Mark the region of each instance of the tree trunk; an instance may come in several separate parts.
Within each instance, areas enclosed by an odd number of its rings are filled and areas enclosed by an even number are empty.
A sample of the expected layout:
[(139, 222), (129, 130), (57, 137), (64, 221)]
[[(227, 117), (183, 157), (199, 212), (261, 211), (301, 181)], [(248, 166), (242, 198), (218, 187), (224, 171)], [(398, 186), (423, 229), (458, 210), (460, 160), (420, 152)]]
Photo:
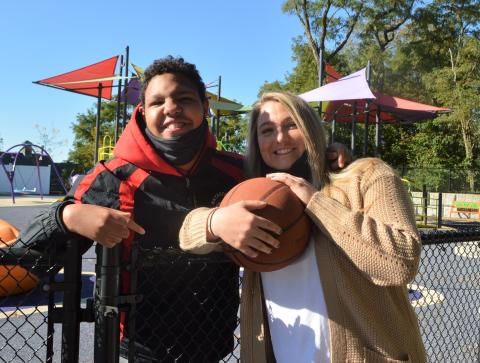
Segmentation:
[(462, 134), (464, 143), (465, 153), (465, 158), (466, 164), (468, 168), (467, 173), (467, 178), (469, 185), (470, 191), (473, 192), (475, 191), (475, 180), (476, 172), (473, 166), (473, 150), (474, 140), (472, 140), (472, 136), (470, 132), (468, 132), (470, 128), (469, 125), (469, 120), (462, 120), (461, 124), (462, 126)]

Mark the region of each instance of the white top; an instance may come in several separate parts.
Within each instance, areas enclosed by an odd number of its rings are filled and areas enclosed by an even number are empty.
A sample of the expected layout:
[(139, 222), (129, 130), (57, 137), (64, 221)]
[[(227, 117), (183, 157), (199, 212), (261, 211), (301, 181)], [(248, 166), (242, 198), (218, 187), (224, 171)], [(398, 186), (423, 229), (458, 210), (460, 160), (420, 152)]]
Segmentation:
[(306, 250), (300, 257), (287, 267), (276, 271), (261, 273), (266, 307), (272, 343), (276, 361), (280, 363), (330, 363), (330, 343), (328, 325), (328, 316), (315, 255), (314, 242), (311, 238)]

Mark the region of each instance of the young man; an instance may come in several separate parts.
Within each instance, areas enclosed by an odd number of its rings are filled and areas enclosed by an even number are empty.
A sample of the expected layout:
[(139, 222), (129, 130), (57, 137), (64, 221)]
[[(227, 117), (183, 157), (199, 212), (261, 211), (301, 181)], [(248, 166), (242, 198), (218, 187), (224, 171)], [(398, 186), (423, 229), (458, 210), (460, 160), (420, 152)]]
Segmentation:
[[(156, 61), (146, 69), (141, 105), (137, 106), (128, 125), (116, 145), (113, 160), (99, 162), (91, 172), (78, 180), (63, 202), (55, 204), (50, 210), (38, 216), (34, 222), (21, 236), (22, 241), (39, 249), (46, 249), (49, 243), (64, 244), (74, 233), (109, 247), (123, 242), (123, 264), (129, 264), (131, 243), (138, 245), (142, 263), (139, 268), (137, 294), (143, 295), (143, 300), (137, 306), (135, 324), (136, 356), (146, 362), (216, 362), (233, 350), (233, 333), (237, 324), (238, 296), (238, 268), (230, 263), (195, 263), (173, 252), (178, 249), (178, 232), (185, 216), (192, 208), (217, 206), (224, 194), (243, 178), (242, 159), (233, 154), (216, 151), (216, 142), (208, 129), (206, 118), (208, 107), (205, 85), (194, 65), (187, 63), (181, 58), (168, 57)], [(122, 291), (128, 294), (130, 281), (128, 272), (123, 270)], [(128, 319), (121, 322), (123, 336), (128, 337)], [(128, 345), (122, 340), (122, 355), (127, 356)], [(152, 263), (144, 263), (155, 254), (161, 255)]]
[[(132, 282), (128, 266), (133, 245), (138, 247), (141, 262), (138, 273), (136, 294), (143, 295), (143, 299), (137, 306), (135, 317), (135, 351), (138, 362), (217, 362), (234, 349), (233, 333), (237, 325), (238, 295), (238, 268), (230, 263), (195, 263), (195, 258), (178, 254), (178, 232), (187, 213), (196, 207), (215, 207), (221, 200), (224, 194), (243, 178), (242, 159), (237, 155), (216, 150), (214, 137), (210, 134), (206, 120), (208, 105), (205, 86), (196, 68), (182, 59), (169, 57), (156, 61), (146, 69), (141, 104), (134, 110), (131, 120), (117, 143), (112, 160), (99, 162), (90, 173), (77, 179), (74, 186), (63, 202), (55, 203), (50, 210), (39, 215), (21, 236), (21, 240), (34, 248), (46, 251), (51, 243), (61, 246), (74, 235), (79, 235), (107, 247), (122, 243), (123, 251), (122, 292), (128, 294)], [(122, 319), (122, 337), (128, 337), (129, 320)], [(128, 354), (126, 339), (122, 339), (121, 353), (125, 358)], [(262, 208), (263, 203), (249, 203), (246, 209)], [(261, 222), (273, 231), (279, 228), (269, 222)], [(341, 163), (341, 159), (334, 154), (332, 160)]]

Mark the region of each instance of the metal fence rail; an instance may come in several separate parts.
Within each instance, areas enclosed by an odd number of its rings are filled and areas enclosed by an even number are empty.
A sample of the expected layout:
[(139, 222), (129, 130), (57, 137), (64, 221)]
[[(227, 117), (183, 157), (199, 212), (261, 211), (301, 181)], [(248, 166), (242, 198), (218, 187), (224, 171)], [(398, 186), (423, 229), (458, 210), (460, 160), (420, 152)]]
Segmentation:
[[(208, 337), (221, 321), (226, 328), (221, 342), (217, 341), (219, 334), (214, 334), (204, 349), (211, 352), (218, 346), (229, 347), (228, 352), (213, 352), (224, 356), (219, 362), (240, 362), (238, 321), (231, 309), (224, 310), (225, 315), (213, 322), (187, 321), (180, 316), (168, 315), (171, 320), (160, 324), (157, 315), (159, 303), (165, 310), (172, 302), (196, 309), (194, 316), (200, 317), (213, 307), (206, 297), (212, 290), (198, 291), (191, 277), (206, 268), (218, 267), (219, 274), (213, 277), (212, 284), (220, 278), (221, 272), (233, 265), (222, 255), (197, 257), (170, 250), (138, 250), (135, 263), (125, 266), (118, 263), (118, 251), (106, 256), (105, 251), (97, 263), (97, 293), (95, 304), (80, 305), (81, 265), (77, 243), (71, 241), (66, 255), (59, 261), (52, 252), (47, 258), (20, 245), (7, 247), (0, 242), (0, 290), (5, 296), (0, 297), (0, 362), (78, 362), (79, 330), (80, 322), (93, 322), (95, 310), (95, 348), (95, 362), (115, 362), (119, 351), (127, 346), (132, 347), (131, 353), (142, 349), (142, 344), (147, 338), (158, 343), (159, 349), (171, 355), (171, 362), (201, 361), (184, 355), (169, 348), (170, 341), (164, 335), (165, 329), (175, 329), (180, 339), (197, 332)], [(409, 285), (409, 296), (418, 316), (429, 362), (480, 362), (480, 228), (454, 231), (434, 231), (422, 232), (423, 249), (420, 269), (415, 281)], [(159, 283), (168, 284), (171, 274), (158, 272), (182, 270), (187, 288), (180, 294), (175, 291), (159, 291), (158, 302), (143, 300), (132, 291), (121, 291), (118, 286), (121, 272), (134, 266), (138, 267), (135, 289), (139, 291)], [(46, 271), (36, 287), (18, 295), (8, 295), (1, 288), (7, 281), (16, 280), (20, 289), (28, 275), (15, 272), (11, 266), (20, 266), (29, 271)], [(130, 341), (114, 349), (116, 329), (109, 329), (120, 320), (122, 312), (134, 323), (140, 314), (149, 323), (141, 326), (137, 324), (124, 334)], [(240, 289), (240, 279), (226, 281), (234, 289)], [(236, 308), (237, 301), (230, 301)], [(189, 283), (193, 292), (188, 292)], [(94, 324), (88, 324), (92, 331)]]

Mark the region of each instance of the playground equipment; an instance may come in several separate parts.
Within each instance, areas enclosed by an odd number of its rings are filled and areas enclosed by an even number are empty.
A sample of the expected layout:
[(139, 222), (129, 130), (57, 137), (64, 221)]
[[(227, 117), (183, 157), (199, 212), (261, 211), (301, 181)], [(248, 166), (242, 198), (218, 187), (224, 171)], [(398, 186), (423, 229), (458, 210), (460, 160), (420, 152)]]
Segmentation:
[[(42, 181), (40, 171), (40, 162), (43, 161), (50, 163), (65, 193), (67, 193), (67, 190), (53, 160), (47, 151), (41, 146), (36, 145), (29, 142), (15, 145), (0, 155), (0, 163), (7, 177), (9, 183), (13, 203), (15, 203), (15, 194), (24, 193), (30, 194), (39, 192), (41, 199), (43, 199), (43, 194)], [(37, 182), (35, 187), (28, 186), (21, 172), (18, 172), (18, 162), (20, 158), (29, 158), (36, 170)], [(14, 183), (16, 174), (22, 182), (19, 183)], [(34, 175), (30, 175), (29, 180), (34, 177)], [(7, 156), (10, 160), (7, 164)], [(24, 187), (19, 188), (19, 185)]]
[(103, 141), (102, 144), (103, 146), (98, 149), (98, 160), (107, 160), (112, 158), (113, 156), (114, 145), (112, 141), (112, 139), (108, 133), (103, 137)]

